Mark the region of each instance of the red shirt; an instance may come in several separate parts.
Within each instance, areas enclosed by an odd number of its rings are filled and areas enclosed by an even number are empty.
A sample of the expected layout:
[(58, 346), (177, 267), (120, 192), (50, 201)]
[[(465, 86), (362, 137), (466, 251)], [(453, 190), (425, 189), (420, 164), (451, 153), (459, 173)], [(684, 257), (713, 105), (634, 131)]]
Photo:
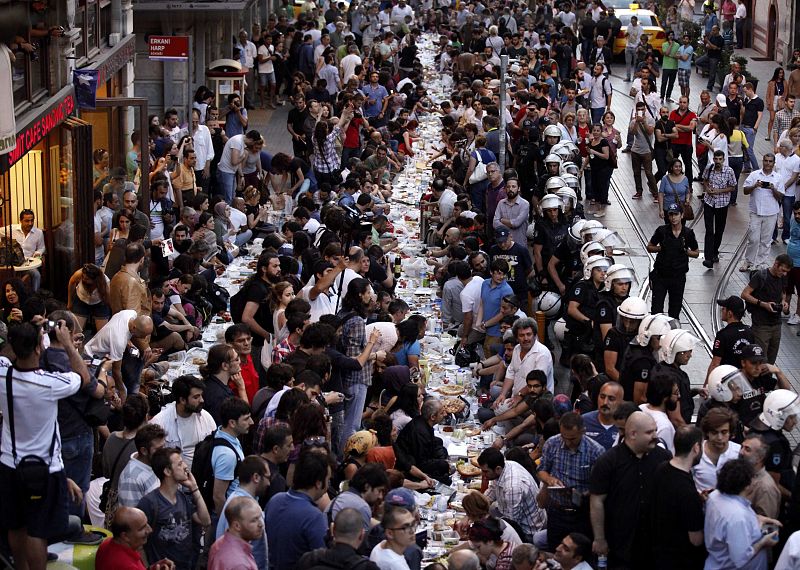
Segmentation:
[[(687, 109), (686, 114), (682, 115), (678, 113), (678, 109), (674, 109), (669, 116), (669, 120), (672, 120), (676, 125), (689, 126), (691, 122), (697, 118), (696, 114), (690, 110)], [(678, 137), (672, 140), (672, 144), (688, 145), (692, 145), (692, 131), (675, 131), (678, 133)]]
[[(249, 402), (251, 404), (256, 393), (259, 389), (259, 376), (255, 369), (252, 358), (251, 356), (241, 356), (241, 372)], [(229, 381), (229, 387), (236, 392), (235, 384), (231, 381)]]
[(95, 558), (95, 566), (96, 570), (147, 570), (139, 554), (128, 546), (116, 542), (109, 536), (98, 548)]
[(345, 138), (343, 144), (343, 148), (360, 148), (360, 127), (364, 120), (361, 118), (352, 118), (345, 133)]

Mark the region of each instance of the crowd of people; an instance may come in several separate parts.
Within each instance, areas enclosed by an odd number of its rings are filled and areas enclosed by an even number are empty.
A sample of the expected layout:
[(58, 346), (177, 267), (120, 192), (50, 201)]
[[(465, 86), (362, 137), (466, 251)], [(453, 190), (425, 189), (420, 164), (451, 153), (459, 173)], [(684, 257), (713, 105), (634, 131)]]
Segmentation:
[[(783, 320), (800, 325), (800, 307), (789, 317), (791, 296), (800, 283), (800, 203), (794, 200), (800, 165), (800, 67), (776, 71), (763, 102), (733, 63), (721, 86), (712, 74), (697, 103), (689, 89), (695, 44), (685, 31), (687, 0), (650, 7), (665, 14), (666, 40), (657, 52), (634, 16), (626, 26), (599, 1), (494, 2), (438, 0), (304, 4), (298, 16), (287, 1), (263, 25), (240, 31), (233, 53), (247, 74), (247, 88), (218, 109), (209, 88), (197, 89), (190, 123), (181, 128), (174, 108), (132, 136), (124, 168), (109, 170), (108, 151), (95, 153), (95, 256), (72, 275), (66, 293), (40, 290), (37, 275), (3, 284), (0, 407), (4, 417), (0, 453), (0, 552), (19, 569), (44, 569), (52, 542), (100, 543), (82, 521), (110, 530), (95, 552), (97, 570), (377, 568), (381, 570), (470, 570), (626, 568), (787, 569), (800, 566), (800, 490), (789, 437), (800, 419), (800, 399), (777, 361)], [(479, 470), (461, 500), (464, 515), (451, 525), (458, 539), (447, 558), (424, 562), (419, 492), (449, 489), (456, 468), (436, 427), (450, 419), (441, 399), (425, 388), (425, 336), (439, 327), (456, 341), (455, 361), (472, 372), (482, 430), (497, 435), (472, 461)], [(690, 226), (693, 193), (701, 190), (706, 231), (702, 263), (711, 270), (719, 260), (727, 215), (741, 188), (751, 208), (743, 292), (717, 301), (724, 327), (716, 336), (706, 379), (690, 378), (685, 370), (700, 339), (679, 324), (689, 262), (702, 251)], [(636, 184), (630, 200), (642, 200), (645, 185), (662, 221), (646, 245), (654, 257), (651, 305), (635, 295), (636, 272), (611, 256), (620, 236), (603, 225), (613, 173), (629, 164)], [(426, 268), (421, 280), (441, 297), (433, 319), (413, 311), (403, 257), (394, 224), (418, 218)], [(705, 63), (714, 71), (721, 51), (740, 41), (746, 12), (729, 1), (704, 3)], [(246, 110), (287, 104), (292, 153), (273, 153)], [(611, 110), (612, 41), (622, 36), (633, 113), (619, 121)], [(217, 317), (233, 322), (197, 362), (200, 373), (169, 377), (170, 356), (203, 347), (203, 331)], [(422, 159), (431, 182), (419, 191), (419, 217), (395, 196), (394, 175)], [(766, 111), (774, 153), (754, 154), (755, 137)], [(241, 256), (252, 256), (253, 275), (239, 279), (233, 295), (216, 280), (238, 276)], [(35, 250), (33, 219), (25, 210), (17, 242)], [(149, 177), (149, 204), (136, 193), (143, 176)], [(501, 57), (511, 58), (505, 85), (500, 78)], [(444, 101), (428, 95), (433, 85), (446, 88)], [(786, 242), (786, 252), (775, 256), (771, 245)]]

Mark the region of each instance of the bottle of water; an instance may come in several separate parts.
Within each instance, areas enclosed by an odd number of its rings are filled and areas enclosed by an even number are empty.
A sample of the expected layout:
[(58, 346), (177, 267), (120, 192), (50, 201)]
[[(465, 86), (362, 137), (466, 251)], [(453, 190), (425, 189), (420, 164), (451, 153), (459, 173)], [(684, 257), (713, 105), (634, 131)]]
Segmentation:
[(598, 570), (605, 569), (609, 568), (608, 567), (607, 556), (605, 555), (599, 555), (597, 559), (597, 566)]

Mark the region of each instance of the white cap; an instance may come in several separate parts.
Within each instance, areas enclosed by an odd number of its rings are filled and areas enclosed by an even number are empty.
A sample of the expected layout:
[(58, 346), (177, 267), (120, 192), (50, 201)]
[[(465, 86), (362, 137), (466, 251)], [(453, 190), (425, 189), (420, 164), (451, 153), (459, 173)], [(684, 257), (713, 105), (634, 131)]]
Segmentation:
[(723, 107), (723, 108), (727, 107), (727, 105), (726, 98), (724, 94), (721, 93), (716, 96), (716, 103), (718, 107)]

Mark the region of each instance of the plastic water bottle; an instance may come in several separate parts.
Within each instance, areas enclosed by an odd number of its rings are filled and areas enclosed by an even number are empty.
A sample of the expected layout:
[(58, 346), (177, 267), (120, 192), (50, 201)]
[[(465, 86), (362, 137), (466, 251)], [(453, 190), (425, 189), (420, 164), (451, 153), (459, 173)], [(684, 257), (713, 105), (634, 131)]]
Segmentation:
[(608, 567), (607, 556), (605, 555), (599, 555), (597, 559), (597, 566), (598, 570), (605, 569), (609, 568)]

